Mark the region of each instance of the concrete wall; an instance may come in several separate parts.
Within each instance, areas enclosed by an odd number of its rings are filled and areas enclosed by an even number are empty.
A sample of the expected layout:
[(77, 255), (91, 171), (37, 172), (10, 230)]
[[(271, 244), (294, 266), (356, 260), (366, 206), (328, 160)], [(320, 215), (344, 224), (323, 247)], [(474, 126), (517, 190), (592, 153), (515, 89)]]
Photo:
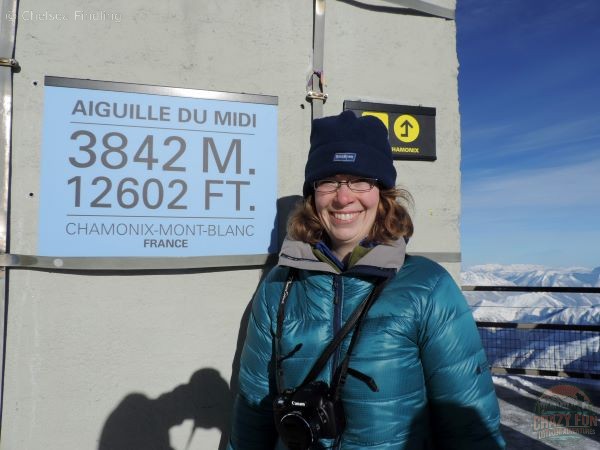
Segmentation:
[[(263, 273), (263, 267), (129, 274), (98, 272), (63, 273), (54, 271), (10, 269), (8, 296), (7, 340), (1, 450), (38, 449), (98, 448), (100, 439), (112, 449), (149, 447), (142, 439), (150, 439), (158, 448), (205, 449), (222, 447), (230, 405), (229, 385), (235, 390), (237, 354), (243, 341), (247, 307)], [(19, 3), (16, 57), (23, 68), (14, 78), (14, 98), (10, 235), (11, 254), (36, 254), (43, 80), (46, 75), (272, 95), (279, 96), (279, 199), (300, 194), (310, 126), (310, 106), (304, 99), (312, 46), (312, 1), (244, 0), (148, 2), (138, 1), (59, 1), (23, 0)], [(413, 252), (459, 252), (460, 161), (455, 23), (449, 20), (401, 14), (388, 8), (361, 8), (359, 2), (326, 2), (325, 71), (329, 99), (325, 105), (325, 115), (338, 114), (345, 98), (437, 107), (437, 162), (398, 162), (399, 182), (414, 195), (416, 232), (408, 248)], [(119, 14), (120, 20), (73, 20), (77, 10)], [(42, 19), (44, 12), (66, 15), (67, 21), (51, 21)], [(444, 264), (457, 276), (459, 263)]]

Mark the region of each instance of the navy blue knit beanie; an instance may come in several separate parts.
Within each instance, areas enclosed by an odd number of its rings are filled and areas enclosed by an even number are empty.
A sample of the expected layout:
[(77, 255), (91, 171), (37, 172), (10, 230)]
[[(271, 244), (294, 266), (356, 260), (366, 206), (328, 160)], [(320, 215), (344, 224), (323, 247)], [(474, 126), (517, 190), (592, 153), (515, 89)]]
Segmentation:
[(385, 188), (395, 187), (396, 175), (386, 126), (377, 118), (372, 116), (364, 116), (359, 118), (351, 111), (345, 111), (338, 115), (313, 120), (310, 141), (311, 145), (305, 169), (305, 180), (303, 188), (303, 194), (305, 198), (313, 192), (313, 181), (340, 174), (344, 174), (360, 176), (377, 179), (379, 185)]

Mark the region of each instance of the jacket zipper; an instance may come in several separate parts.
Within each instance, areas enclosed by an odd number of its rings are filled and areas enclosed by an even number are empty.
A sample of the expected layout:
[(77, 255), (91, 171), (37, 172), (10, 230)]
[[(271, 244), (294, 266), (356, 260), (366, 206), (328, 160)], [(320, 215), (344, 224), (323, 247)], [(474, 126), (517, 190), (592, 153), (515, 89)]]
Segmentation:
[[(342, 316), (342, 308), (343, 298), (340, 291), (341, 280), (339, 275), (334, 275), (333, 282), (334, 299), (333, 332), (333, 336), (337, 335), (337, 334), (341, 328)], [(333, 381), (333, 376), (339, 360), (341, 343), (336, 349), (333, 356), (331, 371), (331, 381)]]
[[(336, 274), (333, 279), (334, 303), (333, 330), (333, 336), (337, 335), (337, 334), (341, 328), (342, 322), (343, 297), (341, 276)], [(342, 343), (336, 349), (333, 356), (331, 371), (331, 382), (333, 382), (335, 372), (339, 362)], [(340, 448), (340, 444), (337, 438), (334, 448), (336, 450)]]

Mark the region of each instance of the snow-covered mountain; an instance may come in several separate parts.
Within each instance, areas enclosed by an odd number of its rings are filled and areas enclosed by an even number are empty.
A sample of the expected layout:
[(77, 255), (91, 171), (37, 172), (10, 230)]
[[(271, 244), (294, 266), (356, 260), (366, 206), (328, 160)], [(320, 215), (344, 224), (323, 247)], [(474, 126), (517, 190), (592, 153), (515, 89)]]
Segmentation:
[[(559, 323), (600, 324), (600, 294), (557, 293), (537, 292), (474, 292), (466, 291), (465, 295), (472, 308), (475, 318), (480, 321), (495, 321)], [(579, 268), (551, 268), (534, 265), (506, 265), (489, 264), (470, 267), (461, 274), (462, 285), (508, 286), (573, 287), (600, 287), (600, 266), (593, 269)]]
[(462, 273), (463, 285), (507, 285), (557, 287), (600, 287), (600, 267), (589, 269), (577, 267), (573, 268), (550, 268), (542, 266), (517, 264), (513, 265), (486, 264), (471, 267), (466, 271)]

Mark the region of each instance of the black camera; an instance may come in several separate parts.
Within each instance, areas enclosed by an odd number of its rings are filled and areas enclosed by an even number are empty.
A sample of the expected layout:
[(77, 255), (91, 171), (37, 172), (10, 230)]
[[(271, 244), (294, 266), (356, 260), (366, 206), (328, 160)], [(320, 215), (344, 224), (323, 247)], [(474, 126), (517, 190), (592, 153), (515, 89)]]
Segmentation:
[(273, 401), (275, 424), (280, 437), (285, 445), (291, 450), (306, 450), (323, 438), (330, 439), (336, 438), (343, 432), (345, 425), (345, 417), (341, 400), (333, 398), (333, 394), (327, 383), (320, 381), (314, 381), (295, 389), (287, 389)]

